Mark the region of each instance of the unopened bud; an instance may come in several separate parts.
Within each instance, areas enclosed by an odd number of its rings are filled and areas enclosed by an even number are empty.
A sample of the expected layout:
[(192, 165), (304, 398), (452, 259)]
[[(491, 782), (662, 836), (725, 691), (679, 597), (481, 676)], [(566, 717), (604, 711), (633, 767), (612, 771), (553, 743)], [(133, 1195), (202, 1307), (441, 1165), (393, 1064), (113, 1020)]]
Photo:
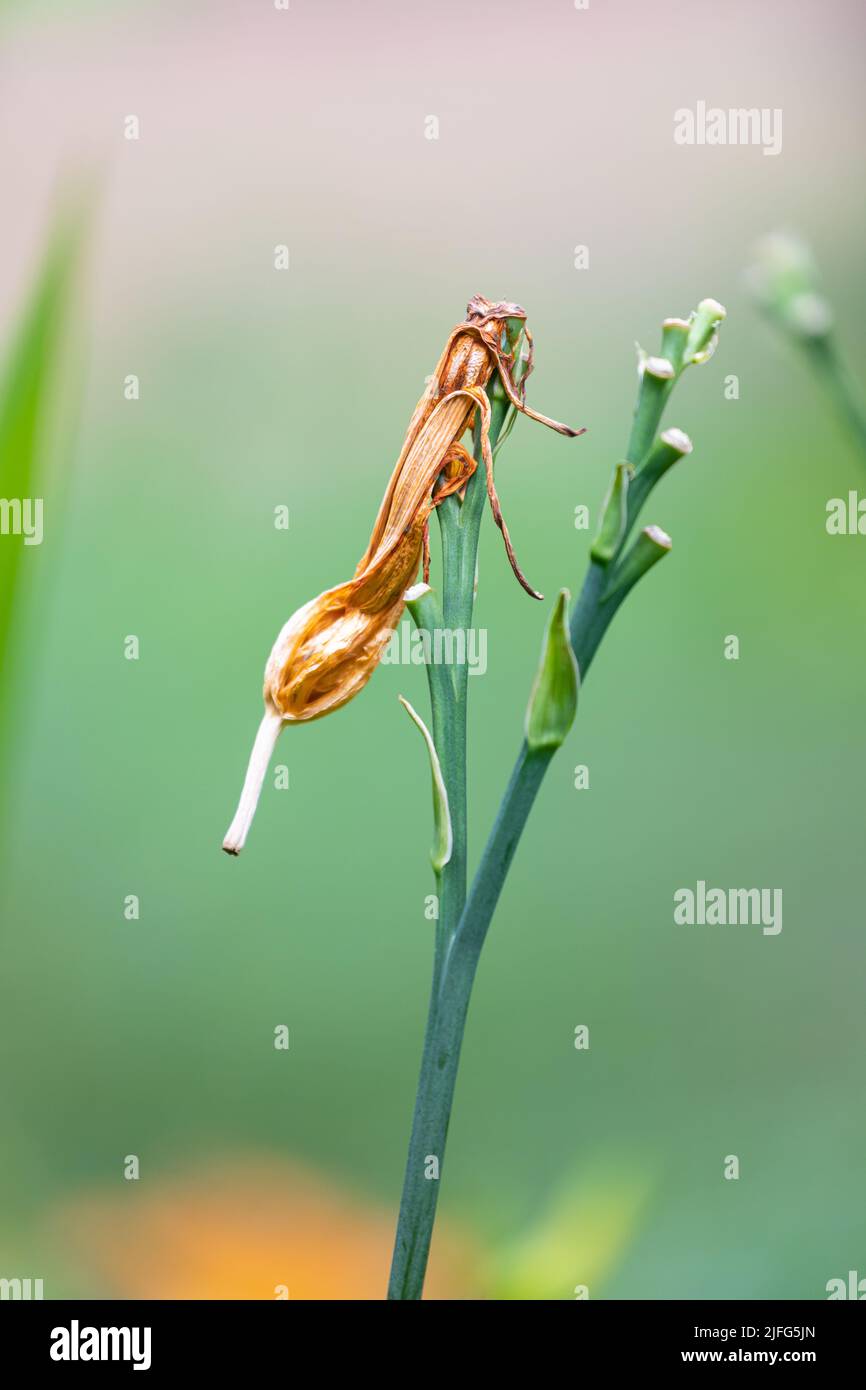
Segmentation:
[(568, 590), (562, 589), (559, 595), (548, 625), (540, 664), (533, 686), (526, 714), (525, 727), (526, 740), (530, 751), (556, 750), (563, 743), (575, 718), (578, 696), (579, 674), (567, 627)]

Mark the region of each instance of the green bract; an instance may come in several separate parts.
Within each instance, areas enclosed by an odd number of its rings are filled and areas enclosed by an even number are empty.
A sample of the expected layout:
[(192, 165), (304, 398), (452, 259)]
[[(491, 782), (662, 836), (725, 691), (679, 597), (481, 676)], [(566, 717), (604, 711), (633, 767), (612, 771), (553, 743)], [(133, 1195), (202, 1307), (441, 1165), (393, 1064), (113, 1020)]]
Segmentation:
[(546, 631), (541, 661), (530, 696), (525, 722), (526, 742), (531, 751), (552, 750), (561, 746), (570, 729), (576, 714), (579, 683), (579, 674), (567, 627), (567, 607), (570, 597), (568, 590), (562, 589), (559, 594)]

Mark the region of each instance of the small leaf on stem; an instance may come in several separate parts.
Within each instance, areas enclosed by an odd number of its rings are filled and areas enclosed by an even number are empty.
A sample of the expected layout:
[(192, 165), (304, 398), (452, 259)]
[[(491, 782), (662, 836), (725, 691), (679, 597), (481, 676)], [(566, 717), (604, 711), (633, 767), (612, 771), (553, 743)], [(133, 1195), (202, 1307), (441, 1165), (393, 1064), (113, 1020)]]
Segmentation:
[(567, 607), (570, 597), (568, 589), (562, 589), (559, 594), (547, 628), (541, 662), (534, 682), (527, 709), (525, 724), (526, 740), (530, 751), (554, 750), (562, 744), (570, 729), (576, 714), (579, 683), (578, 665), (570, 641), (567, 623)]
[(435, 872), (439, 874), (451, 858), (453, 843), (452, 830), (447, 791), (433, 739), (424, 722), (409, 702), (404, 697), (399, 696), (400, 701), (424, 738), (429, 755), (432, 775), (434, 819), (434, 842), (431, 848), (431, 861)]
[(634, 474), (634, 467), (628, 463), (620, 463), (616, 467), (609, 491), (603, 505), (601, 518), (597, 534), (591, 548), (592, 558), (602, 564), (607, 564), (615, 557), (626, 530), (628, 511), (628, 490), (630, 481)]

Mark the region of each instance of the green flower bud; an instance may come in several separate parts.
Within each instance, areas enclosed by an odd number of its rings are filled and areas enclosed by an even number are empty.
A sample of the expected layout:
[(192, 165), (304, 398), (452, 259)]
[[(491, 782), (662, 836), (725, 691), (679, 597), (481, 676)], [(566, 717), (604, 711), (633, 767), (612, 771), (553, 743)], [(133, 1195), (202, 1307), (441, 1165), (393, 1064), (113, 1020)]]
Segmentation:
[(530, 751), (556, 750), (563, 743), (575, 718), (579, 684), (579, 671), (569, 636), (567, 622), (567, 607), (570, 597), (568, 590), (562, 589), (559, 594), (547, 628), (541, 661), (531, 692), (525, 719), (526, 740)]

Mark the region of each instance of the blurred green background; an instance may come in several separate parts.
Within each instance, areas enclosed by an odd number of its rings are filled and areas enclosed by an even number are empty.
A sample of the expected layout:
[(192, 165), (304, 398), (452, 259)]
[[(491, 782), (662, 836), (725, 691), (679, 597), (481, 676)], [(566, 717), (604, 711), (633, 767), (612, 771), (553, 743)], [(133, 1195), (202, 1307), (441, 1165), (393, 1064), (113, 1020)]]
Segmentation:
[[(220, 853), (261, 709), (261, 670), (277, 630), (298, 605), (353, 572), (425, 377), (472, 292), (524, 304), (538, 349), (530, 403), (589, 432), (573, 443), (520, 419), (496, 466), (500, 497), (524, 571), (548, 596), (582, 579), (589, 537), (573, 528), (575, 506), (597, 508), (626, 442), (636, 386), (634, 340), (655, 351), (661, 320), (712, 294), (729, 309), (716, 359), (683, 379), (667, 416), (696, 442), (645, 514), (672, 534), (675, 549), (619, 614), (582, 693), (578, 720), (541, 793), (488, 940), (471, 1011), (442, 1188), (436, 1258), (446, 1291), (605, 1297), (822, 1298), (827, 1279), (866, 1269), (862, 841), (866, 540), (825, 534), (825, 501), (866, 485), (863, 463), (797, 354), (756, 314), (742, 283), (754, 239), (781, 224), (812, 241), (855, 375), (866, 361), (860, 7), (853, 3), (591, 5), (337, 3), (110, 4), (3, 4), (4, 243), (0, 287), (6, 346), (41, 262), (63, 183), (96, 188), (66, 366), (81, 383), (44, 437), (45, 544), (24, 552), (7, 682), (0, 935), (0, 1276), (44, 1276), (46, 1296), (181, 1292), (272, 1297), (272, 1290), (383, 1293), (430, 983), (429, 770), (396, 695), (428, 709), (423, 670), (389, 666), (340, 714), (281, 737), (290, 790), (266, 789), (246, 853), (235, 863)], [(470, 852), (477, 857), (512, 763), (546, 614), (517, 588), (489, 517), (482, 533), (477, 622), (488, 629), (488, 674), (470, 682)], [(713, 885), (782, 887), (784, 929), (673, 927), (672, 892), (702, 877)], [(783, 108), (783, 151), (674, 146), (673, 110), (697, 103)], [(293, 1246), (308, 1180), (371, 1220), (371, 1262), (354, 1267), (337, 1207)], [(285, 1252), (244, 1248), (259, 1163), (285, 1206)], [(226, 1217), (225, 1270), (184, 1212), (212, 1191), (206, 1230)], [(143, 1248), (156, 1209), (170, 1232), (151, 1276)], [(540, 1227), (542, 1252), (530, 1278), (520, 1251)], [(725, 1155), (740, 1156), (740, 1181), (722, 1179)], [(123, 1180), (125, 1155), (140, 1156), (141, 1180)], [(575, 764), (590, 766), (590, 790), (573, 790)], [(125, 895), (140, 895), (140, 921), (124, 920)], [(728, 633), (740, 636), (740, 661), (722, 659)], [(292, 1030), (287, 1054), (272, 1047), (279, 1023)], [(591, 1028), (589, 1052), (573, 1049), (578, 1023)], [(140, 140), (123, 139), (127, 114), (140, 116)], [(290, 270), (272, 268), (279, 243), (290, 246)], [(127, 374), (140, 376), (140, 400), (123, 398)], [(124, 660), (126, 635), (139, 636), (140, 661)], [(291, 508), (287, 533), (272, 525), (277, 504)], [(589, 269), (573, 268), (577, 244), (589, 246)]]

